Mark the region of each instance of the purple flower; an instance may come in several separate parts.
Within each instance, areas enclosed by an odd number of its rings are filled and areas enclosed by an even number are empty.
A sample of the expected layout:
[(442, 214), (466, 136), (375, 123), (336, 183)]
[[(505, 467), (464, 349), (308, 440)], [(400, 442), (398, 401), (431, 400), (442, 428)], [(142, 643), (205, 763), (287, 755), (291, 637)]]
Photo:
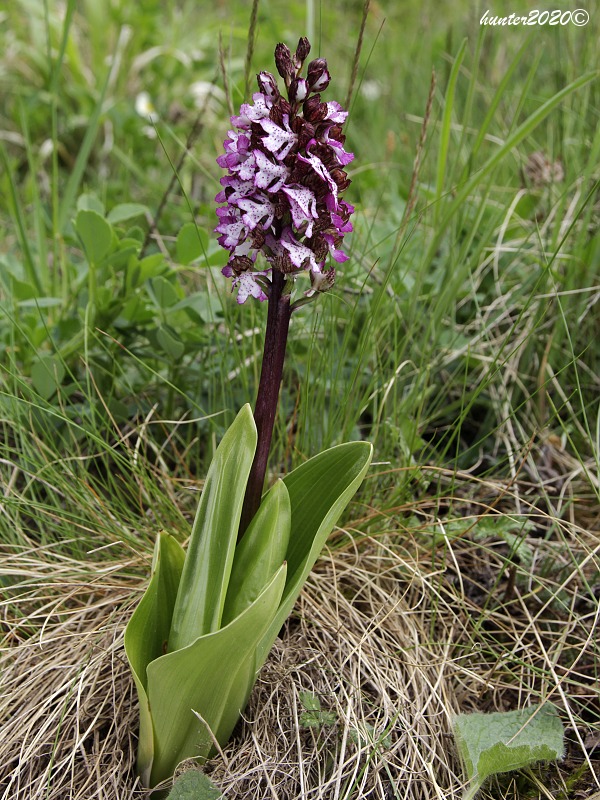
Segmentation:
[[(281, 93), (275, 77), (266, 71), (257, 76), (259, 91), (253, 95), (253, 102), (242, 104), (239, 115), (231, 117), (232, 127), (224, 143), (224, 152), (216, 161), (227, 173), (221, 180), (222, 189), (214, 199), (225, 206), (217, 208), (219, 244), (229, 251), (229, 261), (222, 271), (238, 292), (238, 302), (243, 303), (249, 295), (261, 300), (267, 299), (272, 269), (291, 276), (308, 271), (312, 282), (308, 295), (329, 289), (333, 285), (335, 270), (325, 265), (328, 259), (343, 263), (348, 257), (341, 248), (344, 235), (352, 230), (350, 218), (355, 208), (340, 197), (350, 183), (344, 168), (355, 157), (344, 149), (345, 138), (341, 130), (348, 114), (336, 101), (322, 102), (320, 93), (329, 86), (330, 76), (325, 59), (316, 59), (309, 63), (306, 77), (300, 76), (310, 49), (310, 43), (303, 36), (294, 54), (283, 44), (278, 44), (275, 51), (276, 67), (285, 84), (285, 94)], [(255, 267), (260, 252), (269, 266), (261, 271)]]
[(267, 300), (267, 296), (264, 291), (260, 281), (261, 277), (266, 277), (270, 271), (256, 272), (245, 270), (236, 275), (235, 269), (228, 265), (222, 269), (224, 276), (233, 278), (233, 287), (238, 287), (238, 293), (237, 302), (240, 304), (244, 303), (248, 296), (251, 295), (261, 301)]

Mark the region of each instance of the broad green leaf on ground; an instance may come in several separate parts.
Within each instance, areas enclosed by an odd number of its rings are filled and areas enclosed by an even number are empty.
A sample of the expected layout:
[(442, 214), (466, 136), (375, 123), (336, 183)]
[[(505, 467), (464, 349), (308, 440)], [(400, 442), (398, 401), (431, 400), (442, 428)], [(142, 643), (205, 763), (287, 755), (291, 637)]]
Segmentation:
[(112, 228), (105, 218), (95, 211), (82, 209), (78, 211), (75, 223), (75, 227), (82, 243), (89, 263), (97, 264), (107, 255), (112, 243)]
[(457, 744), (471, 787), (464, 797), (472, 798), (487, 778), (493, 775), (527, 767), (538, 761), (547, 761), (562, 758), (564, 751), (564, 733), (562, 724), (555, 708), (550, 704), (538, 704), (525, 709), (508, 712), (461, 714), (454, 719), (454, 731)]
[(185, 556), (183, 549), (173, 537), (165, 533), (160, 533), (155, 544), (151, 580), (140, 602), (134, 612), (125, 630), (124, 642), (126, 654), (132, 670), (139, 698), (140, 710), (140, 730), (138, 748), (138, 770), (145, 784), (149, 781), (154, 752), (152, 719), (147, 696), (147, 668), (149, 663), (164, 654), (169, 635), (172, 614)]
[(175, 651), (192, 643), (199, 637), (220, 627), (237, 539), (237, 535), (246, 485), (257, 442), (256, 428), (250, 405), (246, 404), (241, 410), (221, 441), (211, 462), (194, 523), (174, 611), (168, 650)]
[(256, 659), (256, 650), (265, 635), (278, 608), (285, 583), (286, 569), (283, 565), (256, 601), (227, 626), (198, 638), (188, 646), (159, 658), (148, 665), (148, 698), (154, 724), (154, 757), (149, 785), (153, 786), (170, 777), (179, 763), (186, 758), (206, 759), (213, 748), (213, 735), (222, 746), (228, 739), (247, 701), (255, 681), (259, 665)]
[(218, 800), (223, 796), (221, 791), (214, 785), (206, 775), (198, 770), (189, 770), (180, 776), (175, 782), (171, 791), (168, 796), (167, 800)]
[(259, 649), (259, 664), (263, 663), (281, 627), (289, 615), (307, 577), (339, 517), (360, 485), (368, 469), (372, 456), (372, 445), (366, 442), (350, 442), (332, 448), (312, 458), (283, 478), (290, 497), (292, 522), (287, 556), (288, 576), (282, 601), (272, 624)]

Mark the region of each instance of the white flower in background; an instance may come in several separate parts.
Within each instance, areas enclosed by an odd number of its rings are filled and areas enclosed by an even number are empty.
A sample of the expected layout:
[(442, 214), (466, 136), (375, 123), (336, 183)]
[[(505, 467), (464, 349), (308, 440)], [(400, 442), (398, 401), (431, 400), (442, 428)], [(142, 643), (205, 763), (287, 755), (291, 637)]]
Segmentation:
[(154, 125), (159, 120), (159, 116), (156, 110), (148, 92), (143, 91), (136, 96), (135, 105), (136, 113)]
[(369, 101), (375, 101), (381, 98), (382, 92), (382, 87), (380, 82), (376, 80), (364, 80), (360, 87), (360, 92), (365, 99)]
[(144, 91), (136, 95), (135, 104), (135, 109), (137, 114), (149, 122), (151, 124), (143, 126), (142, 130), (146, 137), (150, 139), (155, 139), (157, 134), (154, 125), (159, 121), (159, 116), (148, 92)]

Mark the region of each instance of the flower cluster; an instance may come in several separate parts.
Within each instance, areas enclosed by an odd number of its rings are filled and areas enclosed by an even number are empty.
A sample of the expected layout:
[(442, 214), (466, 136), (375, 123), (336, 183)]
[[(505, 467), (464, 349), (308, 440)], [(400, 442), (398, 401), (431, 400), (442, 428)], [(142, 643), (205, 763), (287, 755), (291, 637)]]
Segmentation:
[[(216, 162), (229, 173), (221, 179), (222, 188), (215, 200), (226, 205), (217, 208), (219, 243), (231, 254), (222, 274), (233, 278), (233, 286), (238, 288), (238, 303), (243, 303), (249, 295), (265, 301), (270, 284), (269, 275), (272, 269), (291, 275), (308, 270), (311, 278), (311, 293), (328, 289), (333, 283), (336, 270), (325, 266), (329, 254), (339, 263), (348, 258), (340, 248), (344, 234), (353, 229), (349, 219), (355, 208), (340, 197), (350, 182), (343, 168), (355, 157), (344, 150), (342, 126), (348, 114), (336, 101), (323, 102), (320, 93), (329, 86), (330, 76), (325, 59), (317, 58), (309, 63), (305, 77), (300, 76), (311, 46), (306, 38), (301, 38), (293, 56), (286, 45), (278, 44), (275, 50), (276, 68), (285, 83), (286, 95), (280, 93), (275, 76), (265, 71), (257, 76), (260, 91), (253, 95), (253, 103), (242, 104), (239, 115), (231, 118), (233, 127), (224, 143), (225, 151)], [(264, 255), (269, 268), (257, 270), (256, 261), (259, 251)]]

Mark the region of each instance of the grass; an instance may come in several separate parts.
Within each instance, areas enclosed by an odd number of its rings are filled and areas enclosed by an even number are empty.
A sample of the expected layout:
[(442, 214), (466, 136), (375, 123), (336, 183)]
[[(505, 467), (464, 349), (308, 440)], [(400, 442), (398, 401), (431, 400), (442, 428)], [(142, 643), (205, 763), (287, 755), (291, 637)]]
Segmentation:
[[(376, 465), (318, 564), (265, 668), (235, 738), (206, 769), (229, 798), (460, 798), (463, 780), (450, 733), (451, 715), (463, 710), (510, 710), (543, 699), (556, 703), (567, 731), (566, 760), (497, 779), (481, 792), (484, 798), (594, 797), (600, 793), (598, 753), (599, 390), (595, 311), (598, 296), (600, 140), (595, 18), (585, 27), (483, 29), (476, 11), (404, 2), (388, 10), (371, 3), (351, 106), (347, 140), (356, 155), (348, 197), (358, 208), (350, 255), (333, 292), (294, 316), (272, 463), (273, 476), (340, 440), (364, 438), (374, 441)], [(255, 394), (265, 319), (260, 306), (237, 308), (218, 270), (223, 258), (210, 237), (195, 264), (176, 259), (178, 232), (193, 219), (201, 232), (213, 229), (219, 153), (230, 111), (243, 100), (249, 52), (253, 71), (271, 68), (274, 43), (293, 42), (313, 24), (313, 49), (327, 58), (334, 78), (327, 95), (343, 100), (349, 87), (363, 4), (259, 3), (253, 35), (249, 36), (250, 8), (224, 2), (209, 13), (188, 2), (162, 8), (99, 2), (52, 4), (21, 0), (0, 14), (0, 89), (7, 100), (0, 111), (0, 426), (0, 529), (2, 601), (0, 798), (141, 798), (134, 774), (136, 707), (122, 646), (122, 630), (144, 586), (157, 530), (174, 530), (184, 541), (208, 459), (237, 409)], [(139, 215), (110, 225), (119, 244), (104, 272), (94, 273), (75, 230), (76, 210), (100, 202), (108, 214), (121, 203), (140, 203)], [(136, 95), (147, 90), (160, 116), (155, 129), (135, 112)], [(316, 697), (324, 714), (322, 725), (303, 724), (306, 692)], [(127, 260), (143, 246), (149, 260), (140, 267)], [(174, 308), (193, 294), (194, 308)], [(137, 268), (149, 276), (135, 284)]]

